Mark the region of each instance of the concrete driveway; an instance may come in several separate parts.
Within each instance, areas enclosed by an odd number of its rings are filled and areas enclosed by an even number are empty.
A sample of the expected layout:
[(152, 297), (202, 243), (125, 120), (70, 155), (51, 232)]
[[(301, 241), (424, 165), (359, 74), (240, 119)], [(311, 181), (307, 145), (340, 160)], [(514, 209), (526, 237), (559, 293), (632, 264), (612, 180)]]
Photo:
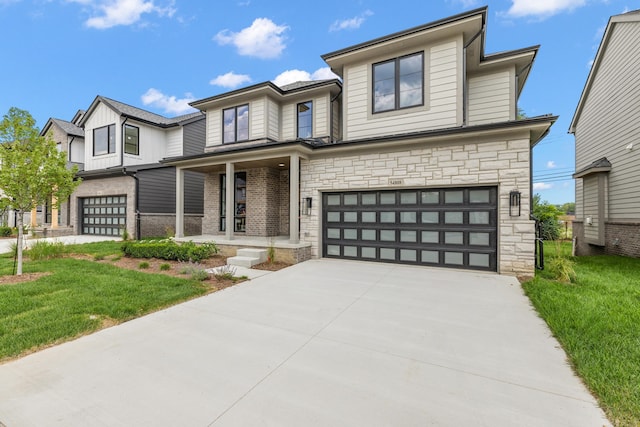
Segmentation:
[(10, 427), (33, 426), (341, 426), (599, 426), (610, 425), (595, 401), (568, 366), (564, 353), (532, 309), (515, 278), (488, 274), (419, 267), (334, 260), (312, 260), (38, 353), (0, 366), (0, 423)]

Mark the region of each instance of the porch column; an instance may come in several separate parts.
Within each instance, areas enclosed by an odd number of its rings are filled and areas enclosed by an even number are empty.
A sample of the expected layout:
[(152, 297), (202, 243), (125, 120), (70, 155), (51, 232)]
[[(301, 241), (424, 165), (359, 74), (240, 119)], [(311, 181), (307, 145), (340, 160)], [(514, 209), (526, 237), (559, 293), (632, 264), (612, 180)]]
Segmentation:
[(176, 210), (175, 237), (184, 237), (184, 170), (176, 167)]
[(54, 196), (52, 196), (51, 203), (52, 212), (51, 215), (51, 229), (57, 229), (59, 225), (58, 222), (58, 208), (56, 207), (57, 203), (57, 198)]
[(300, 168), (299, 163), (299, 154), (294, 154), (290, 156), (289, 181), (290, 185), (289, 192), (289, 199), (290, 203), (289, 212), (290, 215), (289, 222), (290, 242), (295, 244), (299, 242), (299, 208), (300, 202), (299, 179)]
[(228, 162), (226, 164), (226, 194), (225, 198), (226, 202), (225, 211), (225, 220), (226, 224), (225, 229), (225, 237), (228, 241), (233, 239), (235, 223), (235, 170), (234, 163)]

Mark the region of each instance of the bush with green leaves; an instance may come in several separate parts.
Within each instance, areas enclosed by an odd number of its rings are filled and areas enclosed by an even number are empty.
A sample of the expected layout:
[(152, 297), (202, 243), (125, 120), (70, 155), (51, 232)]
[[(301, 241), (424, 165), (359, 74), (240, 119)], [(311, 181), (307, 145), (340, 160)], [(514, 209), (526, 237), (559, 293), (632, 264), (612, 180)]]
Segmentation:
[(535, 194), (533, 198), (533, 214), (541, 224), (541, 228), (542, 238), (545, 240), (558, 240), (560, 237), (561, 231), (558, 219), (562, 213), (556, 206), (552, 205), (546, 201), (541, 201), (541, 197), (540, 194)]
[(0, 237), (7, 237), (11, 236), (14, 232), (14, 230), (12, 227), (4, 226), (0, 226)]
[(213, 242), (201, 244), (196, 244), (190, 241), (182, 243), (178, 243), (170, 239), (164, 239), (162, 240), (126, 241), (122, 246), (122, 250), (125, 256), (136, 258), (153, 258), (186, 262), (198, 262), (208, 258), (218, 252), (218, 248)]

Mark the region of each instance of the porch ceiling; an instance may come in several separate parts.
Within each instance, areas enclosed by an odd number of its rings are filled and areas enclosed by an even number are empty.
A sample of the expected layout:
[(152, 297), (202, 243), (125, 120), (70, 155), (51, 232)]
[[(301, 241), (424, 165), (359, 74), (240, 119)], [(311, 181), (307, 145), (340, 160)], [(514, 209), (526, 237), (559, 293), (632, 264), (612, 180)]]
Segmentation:
[[(247, 169), (267, 167), (275, 169), (288, 170), (290, 165), (290, 159), (289, 155), (284, 157), (263, 158), (261, 159), (233, 162), (236, 169)], [(205, 173), (216, 172), (224, 172), (226, 169), (226, 162), (220, 161), (222, 162), (194, 167), (184, 168), (187, 170)]]

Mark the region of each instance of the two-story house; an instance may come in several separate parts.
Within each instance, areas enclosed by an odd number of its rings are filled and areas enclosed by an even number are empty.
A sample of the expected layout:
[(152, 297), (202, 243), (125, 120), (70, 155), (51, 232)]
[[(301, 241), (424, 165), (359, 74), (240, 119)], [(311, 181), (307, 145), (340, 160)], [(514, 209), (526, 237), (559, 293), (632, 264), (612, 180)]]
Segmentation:
[[(204, 152), (205, 118), (201, 111), (173, 118), (168, 118), (98, 95), (77, 124), (84, 129), (83, 170), (77, 174), (83, 180), (70, 199), (70, 222), (78, 234), (113, 235), (122, 235), (126, 229), (130, 237), (164, 236), (172, 233), (175, 225), (175, 181), (176, 173), (174, 167), (158, 163), (166, 157), (191, 155)], [(183, 179), (187, 203), (182, 212), (186, 224), (184, 231), (188, 234), (201, 234), (203, 207), (203, 174), (188, 171)]]
[(640, 9), (610, 18), (586, 82), (569, 129), (575, 138), (576, 161), (574, 178), (576, 178), (576, 218), (573, 227), (577, 255), (612, 254), (640, 257), (640, 194), (637, 189), (640, 184), (640, 52), (638, 45), (640, 38)]
[(177, 171), (176, 229), (179, 236), (183, 229), (183, 174), (191, 170), (206, 173), (203, 233), (223, 246), (273, 246), (293, 252), (291, 258), (330, 257), (484, 270), (517, 275), (534, 274), (534, 222), (530, 219), (531, 193), (531, 150), (546, 134), (557, 117), (547, 116), (518, 119), (517, 102), (537, 53), (538, 46), (494, 54), (484, 54), (487, 8), (481, 8), (325, 54), (321, 57), (342, 80), (304, 82), (279, 88), (269, 81), (191, 103), (206, 114), (206, 146), (203, 154), (167, 160)]
[[(56, 142), (58, 151), (67, 153), (67, 162), (69, 166), (73, 165), (77, 165), (79, 170), (83, 170), (84, 154), (84, 130), (78, 125), (84, 114), (84, 110), (79, 110), (70, 121), (54, 118), (50, 118), (40, 132), (41, 137), (46, 135)], [(70, 226), (70, 206), (69, 201), (62, 201), (58, 210), (54, 199), (45, 205), (33, 210), (28, 221), (24, 221), (25, 224), (29, 224), (33, 230), (41, 229), (49, 229), (49, 235), (73, 234), (74, 230)]]

